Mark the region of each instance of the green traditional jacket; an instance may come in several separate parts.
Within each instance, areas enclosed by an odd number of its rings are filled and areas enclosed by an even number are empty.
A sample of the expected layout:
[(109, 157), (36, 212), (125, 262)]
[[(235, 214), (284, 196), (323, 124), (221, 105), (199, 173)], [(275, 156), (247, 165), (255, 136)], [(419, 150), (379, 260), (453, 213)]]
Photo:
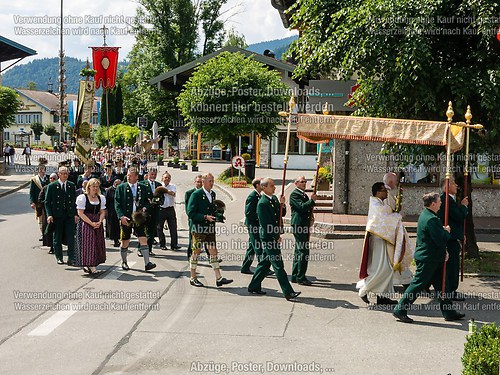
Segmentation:
[(246, 199), (245, 208), (245, 225), (249, 226), (254, 226), (259, 227), (259, 221), (257, 213), (257, 207), (259, 200), (261, 196), (256, 190), (253, 190)]
[(49, 184), (47, 188), (44, 205), (47, 215), (56, 218), (72, 217), (77, 215), (76, 206), (76, 187), (71, 181), (67, 180), (66, 183), (66, 194), (62, 189), (59, 181), (55, 181)]
[(184, 198), (185, 206), (185, 211), (187, 215), (188, 213), (188, 206), (189, 200), (193, 192), (197, 190), (196, 188), (192, 188), (192, 189), (186, 191), (185, 194)]
[(450, 237), (449, 233), (443, 229), (443, 226), (437, 214), (425, 207), (418, 219), (417, 230), (417, 238), (414, 256), (415, 260), (423, 262), (444, 262), (445, 258), (447, 241)]
[[(130, 186), (128, 182), (124, 182), (116, 187), (115, 198), (115, 208), (118, 219), (124, 216), (130, 218), (132, 217), (133, 209), (134, 198)], [(148, 199), (148, 189), (141, 184), (137, 183), (136, 202), (136, 210), (144, 208), (148, 209), (150, 205)]]
[(38, 203), (38, 199), (40, 192), (43, 188), (44, 186), (48, 185), (49, 181), (48, 175), (47, 177), (45, 174), (43, 182), (38, 175), (31, 177), (30, 184), (30, 190), (29, 194), (30, 204), (33, 203)]
[[(159, 216), (159, 210), (160, 205), (152, 204), (151, 203), (154, 197), (154, 190), (152, 192), (149, 179), (147, 179), (142, 181), (138, 182), (144, 189), (144, 190), (147, 194), (147, 199), (150, 204), (148, 209), (148, 213), (150, 214), (153, 221), (157, 221)], [(162, 186), (162, 185), (159, 181), (154, 181), (154, 189), (155, 189), (160, 186)], [(164, 198), (163, 196), (162, 194), (162, 198)]]
[[(194, 191), (189, 198), (187, 213), (191, 223), (191, 231), (195, 233), (212, 233), (215, 229), (215, 222), (210, 222), (205, 219), (205, 215), (216, 216), (216, 208), (215, 204), (211, 203), (205, 193), (205, 189), (201, 188)], [(212, 203), (216, 199), (216, 195), (213, 189), (210, 193), (212, 198)]]
[[(459, 240), (463, 240), (464, 236), (464, 221), (468, 213), (468, 208), (463, 205), (459, 205), (452, 197), (448, 195), (449, 208), (448, 223), (451, 229), (451, 239)], [(439, 212), (438, 210), (438, 215), (444, 226), (445, 212), (445, 194), (442, 194), (441, 199), (442, 203)]]
[[(261, 240), (266, 242), (278, 240), (282, 231), (279, 225), (280, 202), (278, 201), (277, 197), (273, 195), (271, 199), (263, 193), (257, 205), (257, 212), (259, 223), (259, 233)], [(286, 205), (283, 208), (282, 216), (286, 215)]]
[(297, 188), (291, 193), (289, 201), (291, 210), (291, 225), (304, 226), (310, 226), (311, 216), (311, 210), (315, 203), (313, 200), (308, 197), (306, 193), (301, 190)]

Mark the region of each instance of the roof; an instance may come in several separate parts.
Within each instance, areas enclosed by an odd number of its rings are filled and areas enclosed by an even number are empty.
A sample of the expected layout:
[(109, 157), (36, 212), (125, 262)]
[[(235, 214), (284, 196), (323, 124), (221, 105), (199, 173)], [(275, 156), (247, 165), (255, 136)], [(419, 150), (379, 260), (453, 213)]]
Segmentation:
[(283, 25), (286, 29), (290, 28), (290, 24), (291, 14), (285, 14), (286, 10), (296, 3), (296, 0), (271, 0), (271, 3), (274, 8), (278, 10), (279, 13), (282, 20)]
[[(58, 111), (59, 102), (59, 98), (58, 94), (51, 93), (47, 91), (42, 91), (23, 89), (15, 89), (16, 92), (35, 103), (39, 105), (44, 109), (51, 112)], [(79, 97), (75, 94), (67, 94), (65, 101), (76, 101)], [(97, 108), (96, 101), (100, 100), (100, 97), (95, 97), (93, 109), (93, 113), (97, 113)]]
[(27, 47), (17, 43), (4, 37), (0, 36), (0, 62), (8, 61), (15, 59), (20, 59), (37, 54), (36, 51)]
[(193, 73), (196, 67), (204, 63), (208, 60), (215, 57), (224, 52), (236, 53), (237, 52), (241, 53), (246, 56), (253, 56), (254, 60), (277, 69), (292, 73), (296, 66), (293, 64), (267, 56), (233, 46), (228, 46), (183, 65), (179, 67), (153, 78), (148, 82), (152, 85), (157, 84), (178, 86), (182, 86), (189, 78)]

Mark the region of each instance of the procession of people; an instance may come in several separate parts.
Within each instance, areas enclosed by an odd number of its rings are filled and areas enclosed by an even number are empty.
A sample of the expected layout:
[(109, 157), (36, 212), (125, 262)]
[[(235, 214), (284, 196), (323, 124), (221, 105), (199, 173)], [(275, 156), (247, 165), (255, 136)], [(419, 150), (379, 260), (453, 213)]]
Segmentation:
[[(165, 170), (159, 182), (157, 167), (148, 167), (137, 155), (102, 149), (92, 152), (92, 162), (84, 165), (79, 159), (60, 163), (57, 174), (46, 175), (46, 162), (39, 165), (35, 176), (30, 181), (30, 203), (35, 212), (41, 234), (40, 240), (55, 256), (57, 264), (80, 267), (86, 275), (98, 276), (101, 270), (96, 267), (106, 261), (106, 238), (110, 239), (114, 247), (120, 247), (122, 271), (130, 271), (128, 259), (131, 240), (137, 239), (137, 255), (143, 258), (145, 271), (149, 272), (158, 266), (152, 261), (154, 245), (168, 251), (164, 229), (169, 228), (170, 250), (181, 250), (177, 232), (178, 214), (175, 209), (177, 189), (169, 172)], [(418, 225), (416, 244), (409, 237), (402, 219), (399, 180), (395, 173), (390, 172), (372, 186), (357, 288), (360, 298), (366, 303), (370, 303), (369, 295), (376, 296), (376, 305), (395, 305), (394, 315), (398, 320), (408, 323), (413, 320), (406, 315), (410, 305), (432, 285), (437, 293), (445, 320), (461, 319), (464, 315), (451, 308), (451, 300), (464, 300), (457, 291), (458, 283), (460, 242), (463, 238), (463, 220), (467, 213), (467, 198), (456, 202), (457, 184), (450, 180), (449, 197), (430, 192), (423, 197), (423, 209)], [(282, 217), (288, 212), (285, 196), (275, 196), (275, 183), (270, 177), (256, 178), (251, 182), (254, 189), (249, 193), (242, 211), (248, 233), (248, 244), (240, 270), (242, 274), (252, 275), (247, 288), (248, 294), (265, 295), (262, 285), (263, 279), (274, 274), (285, 298), (294, 302), (301, 293), (292, 287), (293, 283), (307, 287), (315, 285), (313, 279), (307, 277), (308, 263), (310, 256), (310, 231), (314, 221), (313, 208), (318, 198), (316, 194), (307, 194), (307, 179), (302, 175), (295, 178), (288, 205), (291, 212), (291, 230), (295, 243), (290, 278), (287, 274), (283, 260), (283, 230)], [(194, 188), (185, 191), (184, 201), (188, 224), (187, 258), (189, 263), (190, 284), (195, 287), (205, 286), (198, 278), (197, 268), (202, 250), (206, 252), (209, 265), (214, 269), (216, 287), (221, 287), (233, 283), (232, 279), (223, 277), (220, 264), (222, 260), (217, 245), (216, 224), (224, 221), (214, 190), (214, 175), (208, 173), (194, 177)], [(449, 225), (444, 227), (444, 211), (440, 201), (449, 200)], [(447, 260), (445, 287), (445, 295), (438, 294), (442, 288), (441, 278), (445, 259)], [(402, 285), (403, 296), (399, 302), (393, 299), (397, 285)], [(67, 245), (67, 260), (63, 258), (62, 244)], [(415, 275), (410, 271), (413, 260), (416, 265)], [(250, 267), (256, 258), (257, 262), (254, 272)]]

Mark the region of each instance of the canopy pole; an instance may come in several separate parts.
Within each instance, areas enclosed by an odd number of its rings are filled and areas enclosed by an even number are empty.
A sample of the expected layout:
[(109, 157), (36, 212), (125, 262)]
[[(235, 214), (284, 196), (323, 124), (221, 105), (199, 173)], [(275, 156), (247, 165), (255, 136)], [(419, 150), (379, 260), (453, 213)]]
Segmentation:
[[(468, 197), (469, 193), (468, 188), (469, 162), (469, 156), (470, 124), (472, 117), (471, 109), (469, 104), (465, 117), (467, 125), (466, 134), (466, 155), (464, 171), (464, 197)], [(463, 282), (464, 274), (464, 264), (466, 241), (466, 218), (464, 219), (463, 228), (464, 237), (463, 239), (461, 253), (461, 282)]]

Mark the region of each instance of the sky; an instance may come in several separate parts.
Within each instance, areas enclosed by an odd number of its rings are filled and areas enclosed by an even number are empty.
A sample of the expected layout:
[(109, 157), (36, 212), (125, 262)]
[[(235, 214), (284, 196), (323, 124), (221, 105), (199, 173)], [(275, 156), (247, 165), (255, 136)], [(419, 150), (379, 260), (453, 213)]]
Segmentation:
[[(66, 56), (84, 59), (91, 57), (89, 46), (101, 46), (103, 41), (101, 33), (103, 23), (109, 28), (107, 42), (108, 46), (120, 46), (120, 60), (124, 60), (134, 44), (134, 36), (127, 33), (127, 23), (133, 19), (136, 13), (136, 9), (139, 5), (137, 1), (125, 0), (66, 0), (63, 7), (65, 28), (64, 47)], [(19, 64), (28, 62), (36, 58), (57, 57), (59, 53), (59, 33), (58, 18), (60, 14), (61, 0), (15, 0), (10, 2), (5, 1), (0, 10), (0, 35), (37, 51), (37, 55), (23, 60)], [(229, 0), (224, 9), (229, 11), (224, 15), (225, 19), (229, 18), (227, 25), (245, 36), (247, 44), (251, 44), (263, 41), (283, 38), (296, 34), (296, 31), (289, 31), (284, 28), (277, 10), (272, 7), (270, 0)]]

